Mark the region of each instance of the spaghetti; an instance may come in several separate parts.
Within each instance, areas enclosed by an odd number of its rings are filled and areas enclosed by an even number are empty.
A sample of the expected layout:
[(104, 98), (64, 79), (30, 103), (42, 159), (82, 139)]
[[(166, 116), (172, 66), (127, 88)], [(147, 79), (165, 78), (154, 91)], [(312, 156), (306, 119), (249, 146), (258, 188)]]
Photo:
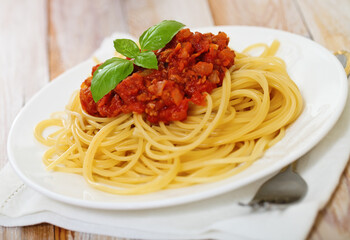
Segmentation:
[[(222, 85), (206, 95), (206, 106), (190, 104), (187, 119), (183, 121), (176, 121), (166, 124), (161, 122), (157, 125), (149, 124), (141, 114), (132, 113), (122, 114), (112, 118), (95, 117), (84, 112), (79, 101), (79, 91), (73, 94), (64, 112), (56, 113), (49, 119), (41, 122), (35, 127), (34, 135), (39, 142), (50, 147), (43, 156), (43, 161), (49, 170), (81, 174), (91, 186), (103, 191), (116, 194), (143, 194), (165, 189), (185, 187), (190, 185), (217, 181), (235, 175), (248, 167), (263, 155), (265, 150), (273, 145), (284, 136), (286, 128), (300, 115), (303, 105), (302, 97), (297, 87), (288, 75), (284, 61), (275, 55), (279, 45), (278, 41), (274, 41), (270, 46), (259, 44), (250, 46), (241, 53), (236, 53), (235, 65), (226, 72)], [(252, 56), (247, 53), (256, 48), (263, 48), (263, 53), (257, 57)], [(47, 136), (46, 129), (56, 128)]]

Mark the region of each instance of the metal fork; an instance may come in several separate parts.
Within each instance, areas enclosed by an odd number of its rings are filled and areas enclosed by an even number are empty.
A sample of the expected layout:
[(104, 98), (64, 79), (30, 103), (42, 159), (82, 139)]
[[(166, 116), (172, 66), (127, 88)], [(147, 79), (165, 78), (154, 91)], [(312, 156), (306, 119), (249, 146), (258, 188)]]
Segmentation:
[(299, 200), (304, 197), (307, 191), (308, 187), (306, 183), (302, 177), (293, 170), (293, 163), (286, 168), (286, 169), (267, 181), (261, 186), (256, 194), (252, 200), (248, 203), (238, 203), (242, 206), (249, 206), (256, 207), (263, 206), (269, 204), (287, 204), (295, 202)]

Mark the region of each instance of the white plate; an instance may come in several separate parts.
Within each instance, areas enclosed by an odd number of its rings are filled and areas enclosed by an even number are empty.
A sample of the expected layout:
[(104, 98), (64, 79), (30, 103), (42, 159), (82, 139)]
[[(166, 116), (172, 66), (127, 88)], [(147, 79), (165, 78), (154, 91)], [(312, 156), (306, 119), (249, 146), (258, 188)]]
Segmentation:
[(8, 155), (11, 163), (17, 173), (25, 183), (48, 197), (67, 203), (85, 207), (105, 209), (141, 209), (163, 207), (186, 203), (215, 196), (236, 189), (279, 170), (304, 154), (319, 142), (333, 126), (343, 110), (347, 95), (347, 80), (343, 68), (336, 58), (325, 48), (306, 38), (286, 32), (258, 27), (222, 26), (197, 29), (201, 32), (212, 32), (225, 31), (230, 38), (230, 47), (239, 51), (251, 44), (259, 42), (271, 43), (275, 38), (281, 42), (281, 47), (277, 54), (286, 61), (289, 73), (291, 77), (299, 87), (305, 102), (305, 108), (301, 116), (288, 129), (284, 138), (278, 143), (267, 151), (263, 157), (242, 173), (222, 181), (173, 190), (166, 190), (143, 195), (129, 196), (122, 196), (109, 194), (93, 189), (78, 175), (55, 172), (47, 172), (42, 161), (42, 156), (46, 148), (42, 146), (33, 138), (33, 129), (38, 122), (49, 117), (50, 113), (63, 110), (72, 92), (80, 87), (81, 82), (88, 76), (94, 63), (90, 60), (84, 62), (63, 74), (40, 91), (28, 102), (15, 119), (9, 134), (8, 143)]

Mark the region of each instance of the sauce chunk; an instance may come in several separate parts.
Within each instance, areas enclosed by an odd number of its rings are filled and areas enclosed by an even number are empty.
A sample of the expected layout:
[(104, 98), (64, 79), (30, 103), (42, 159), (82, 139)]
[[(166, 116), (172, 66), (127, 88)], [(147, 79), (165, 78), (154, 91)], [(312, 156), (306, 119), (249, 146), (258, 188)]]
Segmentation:
[[(90, 88), (92, 77), (89, 77), (82, 83), (80, 91), (80, 100), (84, 111), (91, 115), (101, 117), (114, 117), (122, 113), (136, 112), (135, 113), (145, 114), (147, 120), (153, 123), (163, 122), (168, 123), (172, 121), (181, 121), (186, 119), (188, 110), (189, 102), (199, 105), (205, 105), (205, 93), (211, 93), (214, 88), (221, 86), (225, 71), (234, 64), (235, 52), (228, 47), (229, 39), (225, 33), (220, 32), (216, 35), (210, 33), (202, 34), (198, 32), (193, 33), (188, 29), (183, 29), (162, 49), (155, 51), (158, 61), (158, 70), (152, 69), (144, 69), (134, 65), (134, 72), (115, 87), (115, 88), (96, 103), (93, 100)], [(92, 68), (92, 74), (95, 72), (99, 65)]]

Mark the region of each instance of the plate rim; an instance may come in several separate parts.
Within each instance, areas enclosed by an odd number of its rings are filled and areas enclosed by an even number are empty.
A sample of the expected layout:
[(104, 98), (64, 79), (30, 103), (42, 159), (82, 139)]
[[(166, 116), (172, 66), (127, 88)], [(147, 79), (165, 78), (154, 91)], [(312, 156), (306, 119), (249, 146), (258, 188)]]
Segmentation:
[[(9, 162), (19, 177), (27, 184), (31, 187), (44, 195), (56, 200), (66, 203), (89, 208), (98, 209), (129, 210), (150, 209), (166, 207), (180, 205), (185, 203), (189, 203), (217, 196), (224, 193), (238, 189), (269, 175), (273, 174), (282, 168), (276, 164), (272, 165), (269, 171), (261, 171), (257, 172), (253, 180), (244, 178), (239, 181), (240, 184), (233, 184), (229, 186), (223, 187), (215, 191), (205, 191), (198, 194), (192, 194), (189, 200), (187, 196), (143, 202), (140, 205), (140, 202), (114, 202), (92, 201), (85, 199), (79, 199), (69, 196), (67, 196), (51, 191), (44, 187), (35, 183), (35, 181), (26, 176), (17, 165), (12, 150), (13, 149), (11, 139), (13, 136), (14, 129), (18, 120), (22, 115), (26, 107), (43, 92), (52, 85), (59, 84), (59, 79), (65, 77), (78, 68), (87, 64), (91, 64), (92, 60), (90, 58), (69, 69), (44, 86), (29, 99), (16, 116), (12, 124), (8, 135), (7, 144), (7, 153)], [(281, 30), (263, 27), (235, 25), (223, 25), (219, 26), (212, 26), (196, 28), (191, 28), (192, 31), (209, 31), (206, 29), (215, 29), (210, 31), (224, 31), (227, 29), (248, 29), (251, 31), (256, 31), (254, 30), (273, 32), (277, 34), (286, 34), (309, 42), (323, 51), (329, 57), (333, 57), (341, 68), (342, 70), (343, 68), (340, 63), (330, 51), (316, 42), (304, 36)], [(332, 120), (327, 121), (328, 124), (324, 130), (319, 132), (320, 137), (309, 146), (309, 145), (302, 147), (289, 162), (284, 161), (284, 166), (289, 164), (308, 152), (319, 143), (334, 126), (342, 113), (348, 96), (348, 87), (343, 87), (344, 91), (341, 99), (341, 106), (334, 116), (332, 114)], [(347, 78), (344, 70), (344, 85), (347, 85)]]

